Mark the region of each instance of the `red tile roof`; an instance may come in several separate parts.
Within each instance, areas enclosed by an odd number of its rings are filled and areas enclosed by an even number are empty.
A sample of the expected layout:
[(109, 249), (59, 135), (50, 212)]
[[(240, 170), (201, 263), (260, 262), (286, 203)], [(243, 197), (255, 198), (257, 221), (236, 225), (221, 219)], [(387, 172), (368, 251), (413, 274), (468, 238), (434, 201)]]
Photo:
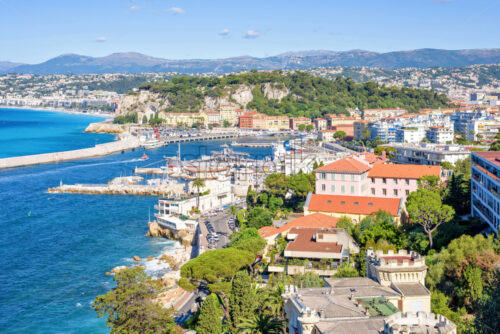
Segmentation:
[(290, 229), (290, 233), (297, 234), (297, 236), (294, 241), (288, 243), (287, 248), (286, 246), (285, 251), (317, 252), (340, 253), (342, 252), (342, 246), (336, 242), (317, 242), (313, 240), (313, 236), (317, 233), (326, 232), (335, 233), (335, 230), (329, 230), (313, 228), (295, 228), (291, 230)]
[(475, 152), (473, 153), (492, 163), (498, 166), (500, 166), (500, 151), (486, 151), (482, 152)]
[(334, 195), (312, 194), (309, 202), (307, 208), (308, 211), (317, 212), (324, 212), (346, 214), (357, 214), (368, 215), (376, 212), (379, 210), (385, 210), (393, 216), (398, 216), (401, 200), (400, 198), (388, 198), (374, 197), (354, 196)]
[(325, 171), (346, 172), (365, 172), (369, 170), (370, 166), (360, 161), (350, 157), (348, 157), (333, 162), (324, 166), (318, 168), (314, 171)]
[(338, 218), (327, 215), (320, 213), (315, 213), (313, 214), (297, 218), (278, 228), (273, 226), (269, 226), (263, 227), (259, 229), (259, 233), (263, 238), (280, 233), (288, 232), (292, 228), (300, 227), (307, 228), (331, 228), (336, 227), (337, 222)]
[(368, 177), (377, 178), (381, 178), (385, 177), (390, 178), (413, 179), (417, 179), (427, 175), (432, 175), (440, 177), (441, 171), (441, 166), (414, 165), (408, 164), (379, 164), (373, 166), (368, 175)]

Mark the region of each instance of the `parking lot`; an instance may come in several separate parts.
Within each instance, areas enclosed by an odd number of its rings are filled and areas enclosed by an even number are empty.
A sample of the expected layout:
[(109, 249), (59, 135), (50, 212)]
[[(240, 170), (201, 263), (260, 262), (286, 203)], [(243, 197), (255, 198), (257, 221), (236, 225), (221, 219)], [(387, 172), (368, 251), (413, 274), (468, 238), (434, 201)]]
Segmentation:
[(239, 227), (236, 221), (229, 212), (229, 210), (225, 209), (218, 212), (209, 213), (203, 217), (203, 223), (208, 231), (208, 232), (205, 236), (207, 243), (207, 249), (211, 249), (222, 248), (229, 242), (229, 237), (233, 231), (234, 231)]

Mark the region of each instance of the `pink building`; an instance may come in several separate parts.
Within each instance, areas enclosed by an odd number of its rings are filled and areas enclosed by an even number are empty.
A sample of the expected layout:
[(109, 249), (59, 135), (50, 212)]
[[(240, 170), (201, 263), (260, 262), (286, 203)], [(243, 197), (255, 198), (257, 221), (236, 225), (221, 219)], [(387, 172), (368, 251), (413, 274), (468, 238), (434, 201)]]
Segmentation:
[(362, 196), (390, 198), (402, 198), (404, 203), (408, 194), (418, 189), (417, 179), (427, 175), (432, 175), (440, 177), (441, 170), (441, 166), (384, 164), (369, 154), (365, 155), (353, 156), (338, 160), (315, 170), (316, 176), (316, 194), (333, 195)]

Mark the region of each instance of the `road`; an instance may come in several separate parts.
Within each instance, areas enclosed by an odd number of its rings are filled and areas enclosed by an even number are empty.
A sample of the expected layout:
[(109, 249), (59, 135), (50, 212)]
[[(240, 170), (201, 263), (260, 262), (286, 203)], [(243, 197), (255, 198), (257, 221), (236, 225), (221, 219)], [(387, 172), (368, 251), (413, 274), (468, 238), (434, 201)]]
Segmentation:
[[(208, 244), (206, 237), (208, 236), (206, 225), (206, 221), (209, 221), (213, 226), (216, 234), (219, 235), (219, 239), (216, 244), (216, 248), (223, 248), (229, 243), (229, 236), (232, 232), (228, 225), (228, 222), (231, 215), (227, 210), (211, 217), (205, 217), (204, 219), (200, 219), (203, 234), (200, 241), (203, 246)], [(196, 304), (196, 298), (199, 296), (204, 299), (208, 294), (210, 292), (204, 289), (202, 290), (198, 289), (190, 295), (184, 306), (180, 308), (175, 319), (178, 324), (182, 324), (186, 321), (193, 315)], [(209, 250), (207, 247), (205, 250)]]

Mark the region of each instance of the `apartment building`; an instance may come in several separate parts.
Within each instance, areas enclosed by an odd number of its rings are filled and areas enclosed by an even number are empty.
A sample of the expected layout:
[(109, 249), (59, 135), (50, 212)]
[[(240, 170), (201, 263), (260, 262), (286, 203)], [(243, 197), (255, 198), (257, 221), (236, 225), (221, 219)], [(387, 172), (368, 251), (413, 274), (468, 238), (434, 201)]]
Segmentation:
[(467, 122), (467, 128), (466, 133), (468, 141), (469, 140), (475, 141), (480, 139), (489, 141), (497, 135), (500, 131), (500, 117), (497, 119), (481, 119), (471, 120)]
[(284, 115), (271, 116), (267, 115), (266, 114), (265, 121), (265, 129), (270, 130), (280, 130), (289, 129), (289, 124), (290, 124), (288, 116)]
[(396, 109), (366, 109), (362, 111), (362, 117), (364, 120), (373, 121), (381, 120), (381, 119), (389, 117), (395, 117), (399, 116), (408, 112), (406, 109), (394, 108)]
[(373, 126), (374, 122), (363, 120), (358, 120), (353, 123), (353, 132), (354, 140), (362, 140), (369, 139), (371, 135), (371, 127)]
[(237, 111), (237, 106), (230, 104), (225, 104), (220, 106), (220, 116), (221, 122), (228, 121), (230, 125), (236, 125), (238, 121), (237, 114), (236, 109)]
[(298, 130), (300, 125), (302, 124), (308, 126), (306, 125), (312, 124), (311, 121), (311, 119), (306, 117), (291, 117), (289, 121), (289, 128), (293, 130)]
[(424, 128), (419, 125), (415, 125), (417, 126), (411, 126), (399, 128), (395, 130), (395, 141), (401, 143), (418, 143), (422, 141), (425, 137), (426, 133)]
[(392, 160), (397, 163), (402, 164), (436, 165), (439, 165), (443, 162), (449, 162), (453, 164), (458, 160), (462, 160), (468, 158), (471, 152), (463, 146), (457, 145), (444, 145), (425, 143), (393, 143), (389, 145), (381, 145), (394, 148), (397, 150), (391, 154), (395, 156)]
[(266, 126), (266, 115), (254, 112), (248, 112), (243, 115), (239, 117), (239, 128), (254, 129), (264, 129)]
[(204, 113), (206, 115), (207, 119), (207, 124), (220, 124), (221, 120), (219, 111), (205, 111), (201, 112)]
[(426, 134), (426, 139), (430, 141), (431, 143), (440, 144), (452, 144), (453, 142), (454, 136), (454, 132), (451, 128), (447, 128), (443, 126), (430, 126), (426, 131), (425, 136)]
[(207, 123), (207, 114), (202, 112), (196, 113), (169, 113), (161, 112), (159, 116), (164, 120), (163, 123), (172, 127), (176, 127), (180, 125), (184, 125), (190, 127), (195, 124), (199, 124), (206, 125)]
[(318, 131), (322, 130), (326, 130), (328, 126), (327, 127), (327, 123), (326, 119), (322, 118), (315, 118), (313, 122), (316, 130)]
[(500, 222), (500, 152), (472, 152), (471, 161), (471, 215), (488, 224), (494, 232), (498, 234)]

